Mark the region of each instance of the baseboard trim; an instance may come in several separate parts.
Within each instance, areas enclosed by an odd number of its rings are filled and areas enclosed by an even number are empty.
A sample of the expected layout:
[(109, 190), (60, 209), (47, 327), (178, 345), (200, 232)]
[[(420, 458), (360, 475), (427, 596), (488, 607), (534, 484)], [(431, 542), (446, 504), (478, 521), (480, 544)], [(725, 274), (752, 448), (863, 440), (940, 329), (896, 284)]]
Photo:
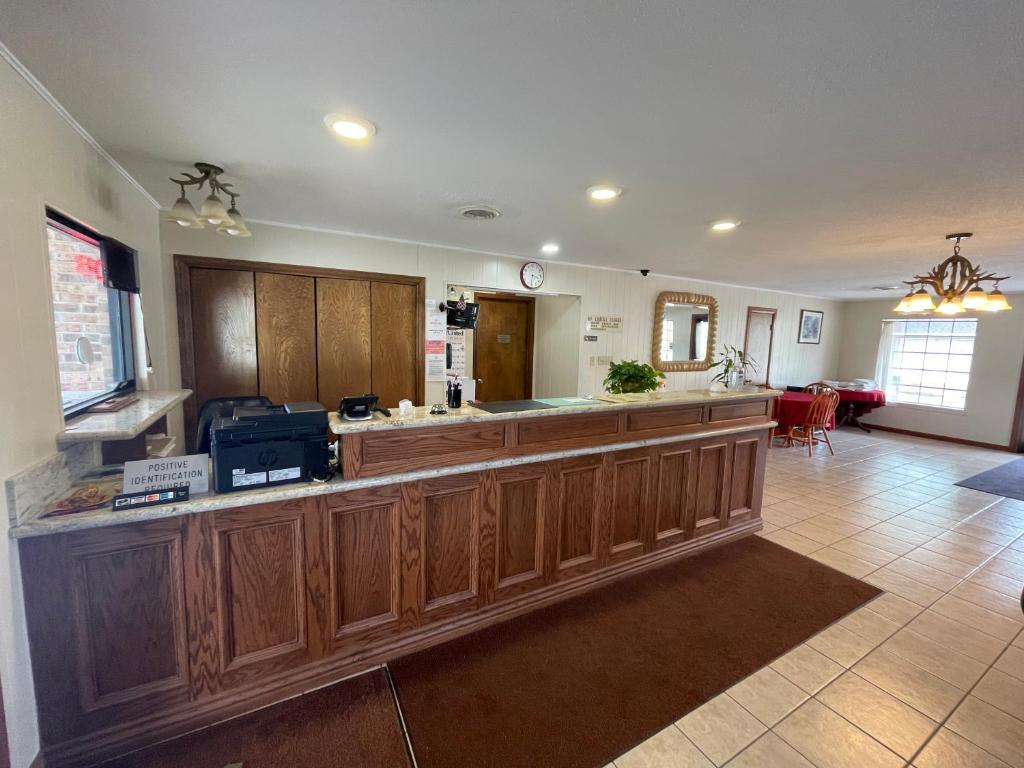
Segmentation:
[(1006, 452), (1017, 453), (1010, 446), (971, 440), (943, 435), (934, 434), (894, 427), (863, 422), (864, 426), (873, 430), (877, 430), (910, 436), (930, 439), (957, 444)]

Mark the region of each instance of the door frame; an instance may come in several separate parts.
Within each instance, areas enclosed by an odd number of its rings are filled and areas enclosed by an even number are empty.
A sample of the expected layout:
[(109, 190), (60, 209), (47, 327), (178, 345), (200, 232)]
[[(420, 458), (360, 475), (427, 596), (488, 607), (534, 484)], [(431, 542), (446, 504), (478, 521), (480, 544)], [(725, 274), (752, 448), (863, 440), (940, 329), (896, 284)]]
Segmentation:
[[(534, 296), (522, 296), (512, 293), (486, 293), (474, 291), (474, 301), (479, 304), (481, 300), (490, 300), (516, 302), (527, 304), (526, 362), (525, 373), (526, 382), (524, 399), (532, 399), (533, 393), (534, 361), (534, 342), (536, 301)], [(474, 328), (473, 343), (473, 373), (474, 383), (478, 382), (476, 367), (479, 358), (477, 353), (478, 339), (478, 333)]]
[(770, 369), (772, 356), (774, 336), (774, 327), (777, 319), (778, 309), (765, 307), (748, 306), (746, 319), (744, 341), (744, 351), (746, 352), (748, 344), (751, 319), (754, 314), (766, 314), (771, 315), (771, 321), (768, 359), (765, 364), (764, 374), (765, 382), (764, 386), (770, 389)]
[[(425, 371), (425, 326), (426, 278), (412, 276), (246, 260), (228, 259), (181, 254), (173, 254), (181, 377), (181, 388), (195, 390), (196, 382), (192, 318), (190, 268), (237, 270), (283, 274), (315, 278), (319, 277), (395, 283), (414, 286), (416, 292), (416, 325), (415, 364), (417, 372), (415, 397), (418, 403), (424, 403)], [(187, 445), (194, 432), (199, 406), (196, 397), (188, 397), (183, 404)]]

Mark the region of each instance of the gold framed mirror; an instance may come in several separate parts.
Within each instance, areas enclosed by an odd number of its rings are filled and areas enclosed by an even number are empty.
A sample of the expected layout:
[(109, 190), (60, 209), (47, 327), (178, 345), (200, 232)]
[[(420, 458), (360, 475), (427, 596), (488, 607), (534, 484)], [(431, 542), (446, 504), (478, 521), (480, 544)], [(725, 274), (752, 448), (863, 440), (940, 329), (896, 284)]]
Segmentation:
[(656, 369), (667, 372), (701, 371), (706, 370), (711, 366), (715, 347), (718, 318), (717, 300), (713, 296), (680, 292), (661, 292), (656, 300), (652, 346), (652, 364)]

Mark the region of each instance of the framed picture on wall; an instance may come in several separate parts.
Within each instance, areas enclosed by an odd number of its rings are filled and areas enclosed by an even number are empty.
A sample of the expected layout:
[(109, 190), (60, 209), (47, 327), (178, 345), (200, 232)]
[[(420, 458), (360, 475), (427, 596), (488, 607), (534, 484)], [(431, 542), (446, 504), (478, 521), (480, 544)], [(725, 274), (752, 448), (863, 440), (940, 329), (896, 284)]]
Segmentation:
[(821, 337), (821, 331), (823, 319), (823, 312), (811, 310), (801, 309), (798, 338), (798, 343), (807, 344), (819, 344)]

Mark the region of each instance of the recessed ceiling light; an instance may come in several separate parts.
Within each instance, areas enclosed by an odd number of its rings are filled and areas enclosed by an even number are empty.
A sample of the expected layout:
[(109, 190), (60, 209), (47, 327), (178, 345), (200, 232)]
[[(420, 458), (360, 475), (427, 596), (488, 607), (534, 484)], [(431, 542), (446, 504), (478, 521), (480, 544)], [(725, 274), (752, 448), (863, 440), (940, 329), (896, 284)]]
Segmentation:
[(615, 186), (603, 184), (592, 186), (586, 190), (587, 195), (592, 201), (599, 202), (608, 202), (617, 199), (623, 192), (622, 188)]
[(334, 113), (325, 117), (324, 121), (326, 126), (342, 139), (353, 142), (364, 142), (376, 133), (376, 127), (372, 122), (353, 115)]
[(546, 242), (541, 247), (541, 251), (546, 255), (555, 255), (560, 252), (560, 247), (557, 243), (551, 242)]
[(735, 228), (739, 226), (740, 222), (735, 220), (722, 220), (714, 222), (711, 226), (711, 230), (718, 232), (725, 232), (734, 230)]

